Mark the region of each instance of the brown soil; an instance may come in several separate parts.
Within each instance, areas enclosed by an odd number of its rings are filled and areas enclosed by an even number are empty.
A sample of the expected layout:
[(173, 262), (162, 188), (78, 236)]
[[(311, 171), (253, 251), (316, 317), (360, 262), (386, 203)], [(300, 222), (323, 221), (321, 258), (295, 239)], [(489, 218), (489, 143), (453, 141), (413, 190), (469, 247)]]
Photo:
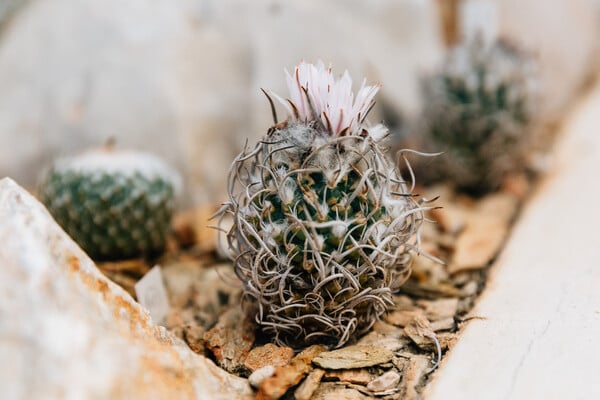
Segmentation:
[[(153, 262), (134, 260), (98, 264), (100, 269), (134, 296), (134, 285), (155, 263), (161, 265), (172, 310), (164, 324), (189, 345), (192, 350), (211, 358), (224, 369), (241, 376), (257, 371), (252, 378), (259, 398), (338, 399), (416, 399), (427, 384), (431, 373), (459, 336), (462, 327), (475, 316), (468, 314), (485, 284), (487, 272), (501, 249), (520, 208), (530, 191), (530, 182), (522, 175), (509, 178), (500, 191), (477, 199), (456, 193), (449, 186), (437, 186), (420, 191), (427, 197), (441, 196), (436, 203), (443, 207), (428, 214), (433, 223), (425, 223), (422, 235), (422, 246), (424, 251), (444, 261), (443, 265), (421, 256), (415, 258), (411, 277), (394, 297), (395, 305), (374, 327), (371, 332), (337, 351), (325, 352), (321, 349), (308, 357), (304, 352), (291, 358), (291, 349), (277, 347), (269, 343), (252, 322), (246, 319), (240, 308), (241, 287), (233, 275), (231, 263), (218, 256), (216, 232), (207, 226), (211, 209), (190, 210), (177, 216), (173, 238), (165, 255)], [(274, 366), (274, 374), (268, 378), (259, 378), (261, 367)]]

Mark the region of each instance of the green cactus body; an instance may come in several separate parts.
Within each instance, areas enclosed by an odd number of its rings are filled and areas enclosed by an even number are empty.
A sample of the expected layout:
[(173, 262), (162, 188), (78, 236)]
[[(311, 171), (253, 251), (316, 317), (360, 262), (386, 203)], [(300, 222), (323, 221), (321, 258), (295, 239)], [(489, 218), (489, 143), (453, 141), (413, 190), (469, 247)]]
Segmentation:
[(473, 192), (484, 192), (497, 188), (505, 176), (512, 172), (525, 170), (526, 164), (526, 152), (530, 138), (529, 131), (536, 88), (534, 65), (530, 59), (513, 47), (501, 41), (487, 47), (480, 39), (462, 45), (452, 50), (443, 69), (423, 82), (425, 108), (422, 120), (424, 127), (421, 138), (427, 151), (445, 153), (428, 164), (428, 171), (423, 171), (426, 176), (433, 179), (450, 179), (461, 189)]
[(174, 207), (174, 198), (178, 180), (177, 175), (159, 160), (147, 154), (110, 150), (99, 150), (71, 159), (60, 160), (46, 173), (39, 187), (40, 197), (42, 201), (56, 220), (65, 230), (93, 259), (119, 259), (154, 255), (163, 250)]
[[(422, 209), (413, 199), (405, 183), (397, 173), (382, 147), (387, 131), (381, 125), (369, 130), (360, 126), (353, 132), (334, 132), (316, 119), (293, 118), (270, 129), (266, 137), (252, 149), (242, 152), (233, 164), (229, 182), (230, 201), (225, 209), (235, 217), (228, 238), (238, 276), (244, 284), (244, 298), (264, 331), (273, 335), (276, 342), (297, 347), (312, 343), (324, 343), (340, 346), (357, 334), (364, 333), (392, 303), (392, 293), (408, 276), (412, 250), (417, 249), (417, 241), (413, 240), (422, 220)], [(315, 103), (319, 101), (308, 92), (304, 101)]]

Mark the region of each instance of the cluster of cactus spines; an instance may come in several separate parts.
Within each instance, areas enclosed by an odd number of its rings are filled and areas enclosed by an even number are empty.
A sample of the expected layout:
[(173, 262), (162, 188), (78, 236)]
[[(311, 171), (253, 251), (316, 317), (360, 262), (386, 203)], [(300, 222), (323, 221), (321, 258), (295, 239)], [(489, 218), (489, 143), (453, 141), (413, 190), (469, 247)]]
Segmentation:
[(432, 152), (445, 152), (442, 156), (428, 162), (427, 168), (420, 172), (428, 179), (450, 179), (460, 189), (478, 193), (496, 189), (508, 173), (526, 170), (526, 151), (531, 138), (530, 127), (537, 90), (535, 64), (530, 56), (502, 39), (487, 45), (480, 37), (459, 45), (451, 50), (442, 69), (422, 82), (425, 106), (421, 121), (423, 128), (420, 132), (424, 150)]
[(106, 148), (87, 152), (75, 157), (58, 160), (44, 176), (39, 185), (39, 194), (42, 201), (56, 220), (75, 241), (94, 259), (121, 259), (142, 256), (152, 256), (163, 250), (174, 207), (174, 199), (179, 183), (179, 177), (174, 171), (159, 159), (151, 155), (143, 153)]
[[(227, 236), (237, 275), (243, 284), (244, 299), (259, 326), (278, 343), (298, 347), (317, 342), (339, 347), (355, 336), (368, 330), (387, 308), (393, 304), (392, 293), (409, 277), (411, 256), (419, 250), (419, 233), (425, 206), (411, 195), (412, 188), (399, 174), (386, 154), (384, 143), (389, 131), (382, 125), (367, 127), (364, 121), (379, 87), (362, 85), (355, 99), (347, 71), (338, 81), (323, 64), (301, 63), (287, 79), (291, 97), (286, 101), (273, 94), (269, 97), (276, 123), (255, 147), (245, 149), (233, 162), (228, 181), (229, 201), (223, 208), (223, 215), (233, 215), (233, 225)], [(279, 99), (290, 114), (286, 121), (278, 124), (271, 97)]]

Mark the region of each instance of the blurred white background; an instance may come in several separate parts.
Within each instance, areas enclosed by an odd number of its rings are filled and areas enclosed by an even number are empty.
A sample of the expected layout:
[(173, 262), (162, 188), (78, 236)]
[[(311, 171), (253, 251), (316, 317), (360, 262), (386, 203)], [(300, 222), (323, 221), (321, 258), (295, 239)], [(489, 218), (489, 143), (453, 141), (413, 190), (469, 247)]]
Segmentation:
[(448, 45), (482, 27), (488, 34), (508, 37), (539, 55), (545, 95), (542, 109), (549, 122), (557, 118), (597, 68), (600, 26), (600, 0), (329, 0), (0, 0), (0, 177), (8, 175), (24, 186), (33, 187), (42, 169), (55, 158), (101, 145), (112, 136), (120, 147), (148, 150), (164, 158), (181, 172), (187, 185), (185, 204), (221, 201), (225, 190), (225, 179), (231, 159), (240, 151), (247, 137), (252, 141), (260, 137), (272, 123), (269, 107), (260, 87), (286, 95), (283, 68), (292, 69), (299, 60), (329, 62), (340, 75), (347, 68), (358, 86), (363, 77), (384, 85), (377, 98), (378, 109), (370, 116), (390, 123), (415, 116), (420, 106), (418, 78), (439, 63)]

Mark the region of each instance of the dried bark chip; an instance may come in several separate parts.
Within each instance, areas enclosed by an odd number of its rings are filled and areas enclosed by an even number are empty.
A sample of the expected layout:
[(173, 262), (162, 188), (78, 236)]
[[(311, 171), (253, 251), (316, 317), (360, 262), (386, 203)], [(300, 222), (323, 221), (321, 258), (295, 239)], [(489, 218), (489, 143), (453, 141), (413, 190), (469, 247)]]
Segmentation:
[[(373, 332), (381, 334), (392, 337), (401, 337), (403, 333), (402, 329), (398, 327), (383, 321), (377, 321), (373, 327)], [(364, 344), (374, 344), (372, 343), (361, 343)]]
[(297, 388), (294, 393), (295, 400), (310, 400), (317, 389), (325, 373), (325, 371), (321, 369), (316, 369), (311, 372), (301, 384)]
[(454, 328), (455, 326), (455, 322), (453, 317), (449, 317), (447, 318), (438, 320), (431, 323), (431, 329), (436, 332), (442, 330), (449, 330)]
[(256, 399), (259, 400), (271, 400), (278, 399), (286, 393), (286, 391), (299, 383), (305, 375), (312, 371), (313, 368), (311, 364), (314, 358), (319, 354), (327, 350), (325, 347), (320, 345), (314, 345), (309, 347), (293, 358), (291, 362), (287, 365), (276, 368), (275, 374), (271, 377), (263, 381), (259, 388)]
[(497, 192), (484, 197), (477, 205), (477, 213), (485, 216), (492, 217), (507, 224), (511, 222), (516, 213), (518, 206), (518, 199), (513, 195), (509, 193)]
[(448, 269), (449, 274), (454, 274), (461, 271), (485, 268), (497, 254), (508, 232), (508, 222), (491, 216), (480, 216), (476, 218), (471, 218), (466, 228), (460, 235), (457, 240), (455, 251)]
[(443, 283), (417, 282), (410, 280), (402, 286), (402, 292), (408, 294), (418, 297), (433, 299), (441, 297), (461, 297), (461, 290), (448, 283)]
[(385, 318), (387, 322), (393, 325), (403, 327), (407, 326), (414, 318), (420, 316), (424, 316), (423, 310), (412, 310), (410, 311), (395, 311), (387, 314)]
[(397, 385), (399, 384), (400, 378), (400, 374), (394, 370), (389, 370), (380, 376), (376, 378), (367, 384), (367, 389), (371, 391), (376, 393), (381, 392), (386, 392), (392, 389), (396, 389)]
[(471, 280), (464, 285), (461, 290), (464, 297), (472, 296), (476, 294), (479, 289), (479, 285), (477, 281), (473, 280)]
[(357, 384), (365, 386), (375, 378), (367, 369), (351, 369), (349, 370), (332, 370), (326, 372), (325, 378), (329, 380), (336, 380), (347, 383)]
[(212, 352), (221, 367), (229, 372), (236, 373), (242, 372), (244, 368), (244, 363), (253, 344), (255, 339), (255, 327), (253, 323), (245, 318), (243, 313), (240, 307), (234, 307), (225, 312), (219, 319), (215, 327), (206, 332), (203, 337), (207, 349)]
[(420, 300), (416, 303), (424, 308), (425, 315), (430, 321), (434, 321), (451, 317), (453, 317), (456, 315), (458, 306), (458, 298), (448, 298), (446, 299), (442, 299), (430, 301), (428, 300)]
[(401, 310), (411, 310), (415, 309), (415, 307), (414, 302), (412, 298), (408, 296), (400, 294), (401, 295), (395, 295), (393, 296), (394, 304), (394, 309)]
[(312, 400), (367, 400), (371, 398), (371, 397), (363, 394), (359, 391), (341, 384), (325, 382), (320, 385), (313, 395)]
[(421, 398), (416, 388), (420, 383), (422, 378), (430, 366), (430, 362), (427, 356), (421, 355), (411, 355), (408, 361), (408, 365), (404, 370), (403, 379), (401, 383), (401, 391), (403, 394), (403, 400), (416, 400)]
[(434, 209), (429, 212), (430, 217), (439, 224), (443, 231), (454, 235), (464, 228), (465, 224), (465, 216), (464, 211), (460, 207), (454, 206), (450, 203), (446, 203), (443, 207)]
[(314, 358), (313, 362), (320, 367), (327, 369), (347, 369), (368, 367), (385, 363), (392, 359), (393, 353), (384, 347), (371, 345), (355, 345), (328, 352), (323, 353)]
[(502, 183), (501, 189), (503, 193), (508, 193), (514, 196), (520, 200), (524, 200), (526, 196), (530, 190), (530, 183), (527, 178), (524, 174), (516, 174), (512, 175), (509, 175)]
[(203, 354), (205, 349), (205, 344), (203, 336), (205, 332), (204, 328), (200, 326), (195, 325), (183, 330), (183, 338), (186, 343), (190, 348), (193, 351), (198, 354)]
[(293, 349), (289, 347), (280, 347), (269, 342), (268, 344), (252, 349), (245, 360), (244, 364), (249, 371), (252, 372), (267, 365), (271, 365), (275, 367), (286, 365), (290, 362), (294, 355)]
[(415, 317), (406, 325), (404, 329), (405, 333), (417, 346), (422, 347), (426, 346), (434, 342), (436, 337), (434, 332), (431, 327), (431, 325), (427, 318), (422, 315), (415, 315)]
[(375, 345), (383, 347), (387, 349), (392, 352), (395, 352), (403, 348), (408, 345), (408, 341), (402, 335), (403, 331), (399, 328), (393, 327), (397, 330), (397, 334), (390, 331), (386, 333), (382, 333), (375, 331), (371, 332), (362, 338), (357, 342), (357, 345)]

